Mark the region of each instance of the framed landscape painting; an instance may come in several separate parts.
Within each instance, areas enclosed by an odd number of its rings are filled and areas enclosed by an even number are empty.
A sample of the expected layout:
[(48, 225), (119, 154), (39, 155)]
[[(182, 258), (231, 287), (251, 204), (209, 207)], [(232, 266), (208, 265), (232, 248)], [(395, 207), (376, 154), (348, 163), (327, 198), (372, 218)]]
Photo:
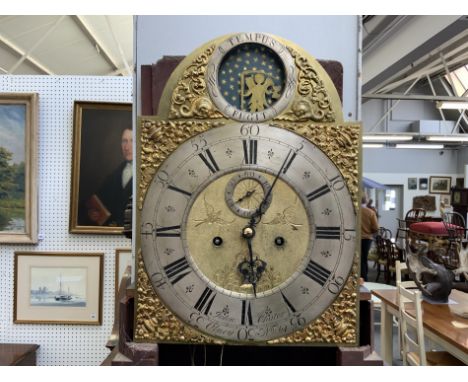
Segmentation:
[(15, 252), (14, 323), (48, 323), (100, 325), (102, 320), (103, 253), (65, 253), (43, 252)]
[(70, 233), (122, 234), (124, 223), (124, 212), (132, 193), (133, 132), (132, 127), (132, 105), (128, 103), (121, 103), (74, 101), (74, 112), (71, 196), (70, 209)]
[(34, 93), (0, 93), (0, 243), (37, 243), (37, 238), (37, 112), (38, 96)]
[(448, 194), (450, 193), (451, 185), (451, 177), (443, 176), (431, 176), (429, 180), (429, 193), (436, 194)]

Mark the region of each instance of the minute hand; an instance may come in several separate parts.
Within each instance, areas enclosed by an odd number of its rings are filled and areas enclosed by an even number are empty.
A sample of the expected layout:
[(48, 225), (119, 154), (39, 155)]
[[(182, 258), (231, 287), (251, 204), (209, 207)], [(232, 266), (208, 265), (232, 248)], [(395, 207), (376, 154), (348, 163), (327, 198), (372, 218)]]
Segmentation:
[(250, 220), (249, 225), (251, 227), (255, 227), (260, 221), (262, 216), (265, 212), (263, 209), (267, 202), (268, 198), (269, 198), (274, 187), (280, 175), (288, 162), (289, 159), (294, 150), (290, 150), (287, 155), (281, 166), (272, 183), (271, 186), (268, 191), (265, 195), (259, 206), (252, 216)]

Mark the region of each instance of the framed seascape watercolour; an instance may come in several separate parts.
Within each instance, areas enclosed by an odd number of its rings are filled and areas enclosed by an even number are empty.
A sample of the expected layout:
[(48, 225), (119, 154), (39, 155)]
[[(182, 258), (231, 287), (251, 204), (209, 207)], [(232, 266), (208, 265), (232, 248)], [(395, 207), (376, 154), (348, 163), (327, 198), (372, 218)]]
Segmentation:
[(0, 93), (0, 243), (37, 243), (37, 238), (37, 117), (38, 95), (31, 93)]
[(116, 249), (115, 268), (115, 295), (117, 295), (119, 286), (122, 279), (125, 273), (131, 274), (132, 283), (135, 279), (134, 274), (134, 263), (135, 259), (132, 255), (132, 251), (131, 248), (122, 248), (120, 249)]
[(133, 156), (132, 141), (132, 108), (130, 103), (110, 103), (75, 101), (74, 110), (72, 176), (70, 211), (70, 233), (81, 233), (121, 234), (123, 230), (124, 211), (132, 192), (132, 162)]
[(429, 192), (433, 194), (446, 194), (450, 193), (451, 185), (451, 177), (441, 176), (431, 176), (429, 179)]
[(15, 252), (14, 323), (51, 323), (100, 325), (102, 320), (103, 253), (60, 253), (38, 252)]

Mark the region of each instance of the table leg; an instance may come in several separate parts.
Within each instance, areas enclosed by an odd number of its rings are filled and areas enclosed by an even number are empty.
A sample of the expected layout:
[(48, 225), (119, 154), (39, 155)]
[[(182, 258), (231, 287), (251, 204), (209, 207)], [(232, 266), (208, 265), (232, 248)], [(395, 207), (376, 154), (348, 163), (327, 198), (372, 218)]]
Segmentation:
[(381, 354), (382, 358), (386, 364), (391, 366), (393, 362), (393, 325), (392, 314), (388, 310), (387, 305), (382, 300), (381, 305)]

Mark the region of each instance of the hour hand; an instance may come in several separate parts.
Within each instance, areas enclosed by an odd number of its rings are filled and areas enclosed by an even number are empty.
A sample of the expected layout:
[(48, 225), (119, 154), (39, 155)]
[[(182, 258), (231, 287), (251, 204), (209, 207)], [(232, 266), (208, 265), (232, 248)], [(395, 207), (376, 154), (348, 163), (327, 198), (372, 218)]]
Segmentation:
[(244, 199), (248, 198), (254, 194), (255, 193), (255, 189), (249, 191), (247, 191), (246, 194), (239, 198), (235, 203), (239, 203), (243, 201)]

